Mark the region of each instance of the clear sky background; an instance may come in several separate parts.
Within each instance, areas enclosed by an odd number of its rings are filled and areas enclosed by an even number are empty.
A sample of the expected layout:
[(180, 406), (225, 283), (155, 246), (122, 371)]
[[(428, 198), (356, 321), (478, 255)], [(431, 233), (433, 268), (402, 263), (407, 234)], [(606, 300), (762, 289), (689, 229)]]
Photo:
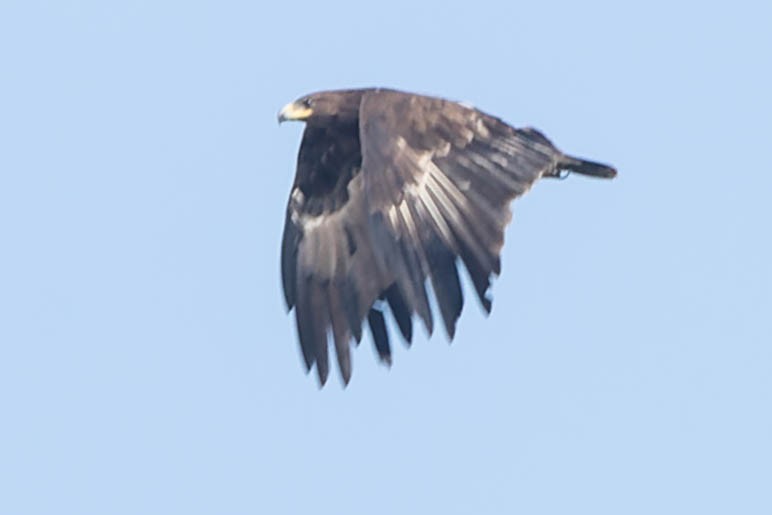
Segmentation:
[[(593, 514), (772, 513), (772, 164), (771, 10), (760, 2), (426, 2), (174, 2), (2, 1), (0, 9), (0, 514), (20, 514), (574, 513)], [(368, 339), (354, 353), (354, 379), (344, 391), (336, 371), (323, 391), (302, 371), (293, 320), (284, 310), (279, 278), (279, 242), (302, 126), (276, 126), (276, 113), (283, 104), (312, 90), (370, 85), (388, 86), (466, 100), (517, 125), (536, 125), (567, 152), (616, 164), (621, 176), (611, 183), (578, 177), (541, 183), (515, 204), (492, 314), (486, 319), (470, 294), (452, 346), (440, 329), (430, 341), (420, 334), (410, 351), (397, 342), (392, 370), (378, 365)]]

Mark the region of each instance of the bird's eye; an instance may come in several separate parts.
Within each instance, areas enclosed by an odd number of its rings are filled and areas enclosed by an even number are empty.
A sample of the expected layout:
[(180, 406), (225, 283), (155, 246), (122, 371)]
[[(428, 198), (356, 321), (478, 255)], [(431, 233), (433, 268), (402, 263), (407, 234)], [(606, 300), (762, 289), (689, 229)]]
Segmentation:
[(308, 98), (306, 98), (301, 101), (301, 102), (304, 107), (309, 108), (310, 108), (313, 102), (312, 99)]

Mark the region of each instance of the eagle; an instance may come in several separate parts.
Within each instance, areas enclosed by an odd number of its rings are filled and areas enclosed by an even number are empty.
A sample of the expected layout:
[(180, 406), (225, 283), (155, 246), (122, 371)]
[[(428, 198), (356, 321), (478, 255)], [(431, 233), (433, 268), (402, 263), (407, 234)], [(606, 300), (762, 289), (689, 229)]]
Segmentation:
[(488, 292), (493, 277), (500, 274), (504, 231), (511, 219), (510, 201), (526, 193), (539, 178), (561, 178), (572, 172), (598, 178), (614, 178), (618, 172), (611, 166), (566, 155), (535, 128), (515, 128), (498, 118), (462, 103), (389, 89), (371, 88), (316, 92), (305, 96), (280, 109), (278, 123), (290, 120), (306, 122), (298, 155), (296, 174), (288, 202), (281, 249), (282, 286), (288, 312), (294, 308), (300, 347), (307, 374), (315, 364), (320, 387), (324, 386), (330, 370), (328, 344), (332, 340), (344, 387), (352, 375), (351, 345), (361, 341), (365, 319), (380, 361), (391, 366), (392, 351), (384, 313), (389, 310), (406, 344), (412, 341), (414, 314), (431, 336), (435, 322), (428, 289), (429, 284), (448, 338), (452, 342), (464, 300), (457, 264), (464, 263), (481, 306), (489, 314), (492, 302)]

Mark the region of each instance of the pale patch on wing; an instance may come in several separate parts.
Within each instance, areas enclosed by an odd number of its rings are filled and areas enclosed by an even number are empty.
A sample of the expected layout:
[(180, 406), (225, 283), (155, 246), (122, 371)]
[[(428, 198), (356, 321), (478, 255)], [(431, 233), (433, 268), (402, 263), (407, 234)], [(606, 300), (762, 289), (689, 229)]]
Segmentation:
[(415, 221), (413, 217), (409, 207), (407, 203), (403, 200), (400, 204), (399, 208), (402, 219), (411, 237), (414, 241), (418, 241), (418, 234)]
[[(470, 229), (465, 213), (469, 208), (469, 201), (464, 191), (469, 189), (471, 181), (465, 181), (459, 185), (449, 178), (434, 162), (432, 152), (417, 152), (406, 144), (402, 139), (398, 138), (398, 145), (407, 161), (414, 167), (413, 176), (415, 181), (407, 186), (401, 201), (396, 205), (389, 206), (386, 211), (389, 222), (395, 233), (406, 232), (408, 237), (418, 245), (420, 239), (413, 213), (430, 224), (434, 231), (448, 248), (455, 252), (459, 251), (457, 238), (461, 238), (467, 245), (481, 263), (490, 263), (490, 253), (480, 245), (479, 239)], [(492, 173), (501, 174), (494, 164), (488, 161), (481, 162), (482, 165)], [(491, 210), (486, 201), (477, 209)], [(501, 213), (491, 213), (493, 219), (501, 219)]]
[(398, 221), (397, 206), (395, 205), (391, 205), (388, 207), (387, 214), (391, 227), (397, 227)]
[(349, 244), (347, 234), (354, 231), (350, 224), (363, 219), (364, 212), (361, 200), (362, 196), (362, 177), (358, 174), (351, 181), (348, 186), (349, 196), (350, 201), (346, 203), (338, 210), (334, 212), (327, 212), (316, 215), (301, 212), (303, 195), (296, 187), (291, 196), (291, 202), (299, 202), (293, 206), (292, 218), (295, 223), (301, 227), (303, 237), (299, 246), (298, 261), (301, 270), (312, 270), (321, 277), (327, 279), (346, 273), (347, 264), (349, 260)]
[(550, 169), (550, 165), (554, 164), (554, 152), (547, 146), (541, 143), (531, 142), (527, 146), (517, 138), (491, 138), (490, 143), (491, 147), (501, 154), (513, 159), (517, 158), (521, 160), (529, 161), (539, 165), (540, 171), (537, 177), (540, 177)]
[(436, 149), (433, 154), (438, 157), (443, 157), (447, 156), (450, 152), (452, 146), (449, 141), (445, 141), (442, 145), (442, 146)]
[(519, 184), (514, 178), (505, 173), (501, 172), (499, 168), (482, 156), (468, 152), (457, 155), (456, 160), (460, 165), (466, 169), (472, 170), (480, 168), (486, 171), (503, 182), (506, 187), (510, 189), (519, 189)]
[[(443, 213), (449, 212), (448, 206), (451, 202), (445, 193), (438, 187), (437, 176), (447, 181), (442, 172), (433, 161), (433, 152), (417, 152), (409, 146), (403, 138), (398, 137), (396, 143), (406, 160), (414, 169), (415, 182), (408, 184), (401, 202), (397, 205), (390, 206), (387, 211), (392, 228), (398, 229), (397, 211), (407, 223), (406, 215), (410, 217), (408, 202), (420, 206), (424, 212), (428, 214), (434, 226), (446, 244), (454, 248), (452, 232)], [(411, 217), (411, 224), (415, 227)]]
[(486, 125), (481, 117), (477, 117), (475, 121), (475, 128), (476, 134), (480, 137), (487, 140), (490, 136), (490, 132)]
[[(431, 170), (429, 175), (438, 186), (443, 189), (456, 205), (463, 205), (467, 202), (465, 196), (461, 193), (461, 189), (448, 178), (436, 165), (433, 161), (430, 161), (430, 165)], [(466, 181), (468, 189), (469, 181)]]
[[(442, 209), (445, 218), (451, 222), (455, 232), (468, 246), (480, 262), (487, 263), (492, 266), (489, 253), (481, 246), (478, 238), (472, 231), (463, 213), (468, 210), (468, 200), (455, 185), (437, 166), (432, 163), (431, 180), (428, 184), (427, 192), (436, 199), (438, 204)], [(455, 240), (446, 242), (451, 249), (458, 251)]]
[(430, 215), (435, 226), (446, 244), (453, 248), (453, 240), (451, 231), (445, 219), (442, 215), (436, 200), (437, 194), (433, 184), (427, 181), (421, 189), (416, 193), (414, 201), (421, 202)]
[(294, 187), (291, 193), (291, 200), (298, 205), (302, 205), (305, 200), (305, 197), (302, 191), (301, 191), (299, 187)]

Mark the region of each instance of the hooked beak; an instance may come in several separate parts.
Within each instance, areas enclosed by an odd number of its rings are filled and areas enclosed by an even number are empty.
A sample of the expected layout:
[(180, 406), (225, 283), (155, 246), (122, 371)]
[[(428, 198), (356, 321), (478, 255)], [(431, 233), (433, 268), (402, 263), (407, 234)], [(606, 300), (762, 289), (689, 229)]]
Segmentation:
[(285, 105), (278, 114), (278, 123), (280, 124), (285, 121), (303, 121), (312, 115), (313, 111), (312, 109), (296, 102)]

